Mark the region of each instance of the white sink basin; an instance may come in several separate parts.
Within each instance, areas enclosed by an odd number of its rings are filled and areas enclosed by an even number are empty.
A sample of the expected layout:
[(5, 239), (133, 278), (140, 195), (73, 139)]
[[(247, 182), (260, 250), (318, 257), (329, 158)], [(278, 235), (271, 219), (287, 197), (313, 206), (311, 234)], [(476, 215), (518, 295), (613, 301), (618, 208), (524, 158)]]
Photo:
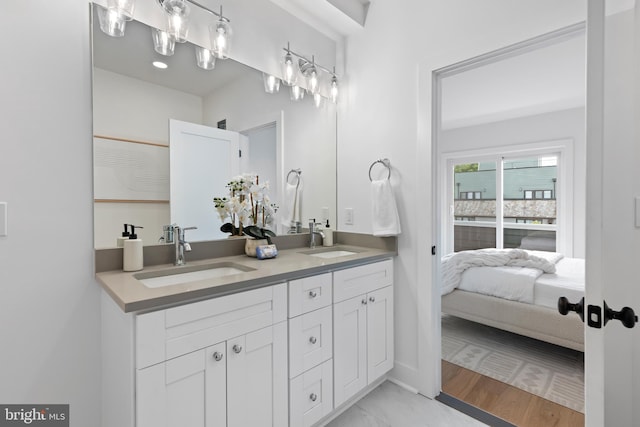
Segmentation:
[(254, 270), (255, 269), (233, 263), (218, 263), (212, 264), (194, 266), (178, 267), (171, 269), (136, 274), (134, 277), (139, 280), (142, 284), (149, 288), (156, 288), (186, 283), (203, 280), (223, 277)]
[(327, 249), (322, 248), (301, 252), (304, 254), (315, 257), (326, 259), (336, 258), (351, 255), (358, 253), (359, 252), (343, 249)]

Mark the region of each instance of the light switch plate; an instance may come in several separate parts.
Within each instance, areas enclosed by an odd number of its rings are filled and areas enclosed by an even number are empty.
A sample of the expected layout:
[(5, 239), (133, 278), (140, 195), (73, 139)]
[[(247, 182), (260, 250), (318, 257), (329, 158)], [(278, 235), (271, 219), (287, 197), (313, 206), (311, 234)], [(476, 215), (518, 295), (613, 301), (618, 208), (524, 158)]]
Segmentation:
[(345, 214), (344, 221), (346, 225), (353, 225), (353, 208), (345, 208)]
[(0, 236), (7, 236), (8, 231), (7, 230), (7, 202), (0, 202)]

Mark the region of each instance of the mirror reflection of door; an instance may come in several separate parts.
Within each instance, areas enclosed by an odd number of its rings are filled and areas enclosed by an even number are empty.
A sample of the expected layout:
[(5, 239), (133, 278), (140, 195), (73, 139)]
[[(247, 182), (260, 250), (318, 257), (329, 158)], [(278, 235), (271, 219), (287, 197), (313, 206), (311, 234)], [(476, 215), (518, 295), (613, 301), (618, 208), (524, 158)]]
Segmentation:
[(187, 240), (209, 240), (226, 237), (226, 234), (219, 230), (222, 223), (214, 207), (213, 197), (223, 197), (229, 192), (225, 184), (240, 173), (240, 133), (176, 120), (170, 120), (170, 221), (182, 227), (197, 227), (197, 229), (189, 230)]
[[(568, 293), (572, 299), (584, 295), (585, 245), (586, 148), (585, 127), (585, 45), (584, 26), (578, 25), (470, 61), (452, 65), (435, 73), (440, 97), (437, 104), (439, 121), (436, 140), (437, 196), (443, 259), (440, 281), (442, 287), (442, 389), (445, 394), (475, 406), (517, 425), (543, 425), (546, 416), (574, 425), (584, 425), (584, 326), (578, 317), (562, 316), (557, 312), (557, 298)], [(510, 261), (520, 258), (538, 262), (525, 267)]]

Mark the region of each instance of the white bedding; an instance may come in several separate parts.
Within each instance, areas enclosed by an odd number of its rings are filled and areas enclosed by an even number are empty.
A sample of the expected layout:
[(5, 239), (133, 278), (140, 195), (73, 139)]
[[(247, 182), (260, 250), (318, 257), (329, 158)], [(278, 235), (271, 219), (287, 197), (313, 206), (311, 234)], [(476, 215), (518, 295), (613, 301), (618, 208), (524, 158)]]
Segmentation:
[[(572, 302), (580, 299), (584, 294), (584, 260), (571, 258), (563, 258), (562, 254), (546, 252), (527, 251), (527, 263), (518, 262), (517, 266), (509, 265), (481, 266), (485, 261), (476, 259), (478, 251), (468, 251), (455, 256), (462, 259), (458, 266), (446, 265), (443, 261), (443, 283), (442, 294), (444, 295), (456, 288), (463, 290), (511, 300), (553, 308), (557, 308), (557, 301), (560, 296), (565, 296)], [(495, 253), (491, 253), (491, 263), (498, 264), (494, 258)], [(553, 265), (552, 270), (541, 259)], [(442, 260), (450, 263), (451, 257)], [(517, 257), (520, 261), (522, 255), (518, 253)], [(545, 273), (539, 268), (544, 266)], [(538, 268), (529, 268), (530, 264)], [(459, 278), (458, 283), (452, 280)]]
[[(540, 270), (547, 273), (555, 273), (555, 264), (563, 255), (557, 254), (540, 256), (534, 251), (528, 251), (520, 249), (493, 249), (492, 248), (475, 250), (458, 252), (445, 255), (442, 259), (442, 295), (449, 293), (458, 287), (466, 270), (474, 267), (485, 268), (503, 267), (507, 266), (512, 267), (519, 267)], [(534, 286), (531, 281), (530, 286)]]
[(535, 283), (533, 304), (553, 308), (557, 308), (557, 302), (559, 297), (563, 296), (567, 297), (569, 301), (574, 303), (580, 300), (584, 296), (585, 278), (585, 263), (584, 259), (570, 258), (564, 258), (556, 264), (556, 274), (543, 274), (539, 276)]

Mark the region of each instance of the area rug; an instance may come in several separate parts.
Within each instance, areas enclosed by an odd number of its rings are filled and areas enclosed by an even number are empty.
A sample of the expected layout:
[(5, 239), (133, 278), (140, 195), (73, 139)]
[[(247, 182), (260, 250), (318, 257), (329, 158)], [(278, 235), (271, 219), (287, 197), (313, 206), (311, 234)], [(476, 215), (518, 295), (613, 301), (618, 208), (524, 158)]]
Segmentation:
[(455, 317), (442, 314), (442, 358), (447, 361), (495, 379), (575, 410), (584, 413), (584, 357), (583, 353)]

